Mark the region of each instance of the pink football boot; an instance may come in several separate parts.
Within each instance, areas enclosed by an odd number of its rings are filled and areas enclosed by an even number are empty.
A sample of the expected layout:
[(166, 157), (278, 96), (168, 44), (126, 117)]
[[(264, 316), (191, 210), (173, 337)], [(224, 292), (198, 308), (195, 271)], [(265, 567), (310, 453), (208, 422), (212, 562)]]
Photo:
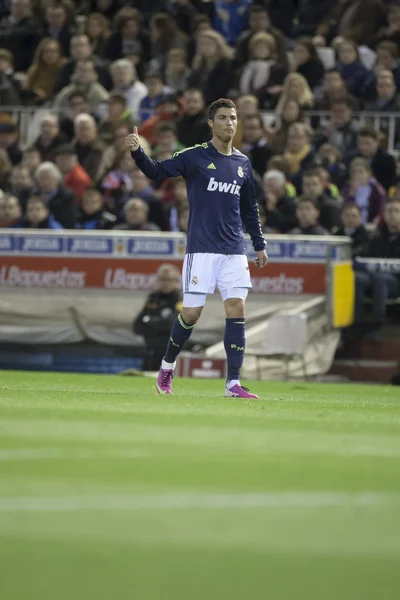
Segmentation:
[(256, 399), (260, 398), (255, 394), (251, 394), (248, 389), (240, 385), (235, 385), (229, 389), (227, 387), (225, 390), (224, 397), (245, 398), (252, 399)]
[(172, 389), (173, 369), (166, 369), (160, 368), (157, 380), (156, 387), (158, 394), (165, 395), (172, 395)]

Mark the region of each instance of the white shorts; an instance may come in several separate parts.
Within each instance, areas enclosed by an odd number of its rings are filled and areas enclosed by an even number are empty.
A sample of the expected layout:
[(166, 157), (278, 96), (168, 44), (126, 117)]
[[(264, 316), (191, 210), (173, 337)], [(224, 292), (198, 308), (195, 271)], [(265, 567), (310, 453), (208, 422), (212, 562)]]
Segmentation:
[[(227, 255), (208, 253), (194, 253), (185, 255), (182, 276), (182, 284), (184, 295), (184, 299), (183, 306), (187, 307), (200, 306), (204, 306), (206, 294), (214, 294), (217, 287), (224, 301), (229, 298), (246, 298), (248, 290), (252, 287), (247, 257), (244, 255)], [(198, 304), (193, 304), (193, 300), (197, 298)]]

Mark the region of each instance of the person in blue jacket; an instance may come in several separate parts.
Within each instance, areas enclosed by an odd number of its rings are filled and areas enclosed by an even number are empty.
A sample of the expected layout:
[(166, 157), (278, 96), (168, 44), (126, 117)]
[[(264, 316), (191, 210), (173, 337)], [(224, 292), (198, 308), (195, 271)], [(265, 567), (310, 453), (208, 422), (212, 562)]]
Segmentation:
[(26, 214), (26, 218), (22, 221), (21, 226), (22, 228), (45, 229), (50, 229), (59, 230), (63, 229), (62, 225), (58, 222), (50, 212), (46, 203), (38, 196), (32, 196), (27, 200)]
[(213, 24), (214, 29), (223, 35), (229, 44), (233, 46), (242, 32), (247, 27), (249, 8), (252, 4), (252, 0), (216, 0), (214, 5)]

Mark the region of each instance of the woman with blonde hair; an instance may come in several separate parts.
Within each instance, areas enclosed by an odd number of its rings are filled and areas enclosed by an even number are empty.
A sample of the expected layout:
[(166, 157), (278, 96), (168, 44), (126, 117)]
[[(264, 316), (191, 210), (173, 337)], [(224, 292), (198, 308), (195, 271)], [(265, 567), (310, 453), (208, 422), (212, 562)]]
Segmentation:
[(312, 130), (306, 123), (294, 122), (289, 128), (287, 138), (287, 145), (283, 156), (287, 161), (289, 168), (290, 179), (296, 189), (298, 194), (302, 194), (302, 174), (311, 166), (314, 161), (314, 155), (311, 144), (312, 136)]
[(66, 60), (62, 57), (62, 52), (60, 44), (57, 40), (50, 38), (44, 38), (38, 45), (35, 52), (33, 64), (29, 67), (24, 84), (24, 88), (35, 94), (39, 103), (46, 101), (52, 94), (54, 83), (60, 69)]
[(281, 115), (283, 109), (289, 100), (296, 100), (302, 109), (312, 108), (314, 103), (313, 94), (305, 78), (300, 73), (291, 73), (286, 78), (284, 82), (283, 90), (276, 109), (277, 114)]
[(99, 56), (103, 56), (105, 44), (110, 35), (109, 23), (107, 19), (103, 14), (96, 12), (89, 14), (86, 24), (85, 32), (88, 37), (94, 54)]
[(229, 90), (233, 81), (233, 60), (234, 50), (230, 48), (223, 36), (212, 29), (206, 29), (199, 34), (197, 44), (197, 51), (193, 61), (193, 71), (188, 84), (190, 86), (200, 88), (203, 92), (206, 104), (209, 104), (219, 98), (227, 96)]
[(241, 94), (253, 94), (257, 96), (265, 92), (265, 88), (283, 84), (287, 72), (277, 65), (276, 60), (276, 42), (273, 36), (265, 32), (259, 32), (252, 36), (249, 45), (250, 59), (243, 68), (240, 78), (239, 86)]

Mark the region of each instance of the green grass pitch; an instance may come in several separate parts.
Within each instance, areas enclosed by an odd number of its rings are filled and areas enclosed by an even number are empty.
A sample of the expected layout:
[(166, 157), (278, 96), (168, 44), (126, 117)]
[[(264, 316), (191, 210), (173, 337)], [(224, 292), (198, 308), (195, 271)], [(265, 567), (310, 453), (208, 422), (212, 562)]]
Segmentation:
[(0, 372), (0, 599), (5, 600), (231, 600), (396, 600), (400, 599), (400, 389), (376, 386), (254, 382), (250, 389), (262, 397), (257, 401), (223, 399), (223, 382), (175, 379), (173, 398), (155, 395), (154, 380), (142, 377), (95, 376)]

